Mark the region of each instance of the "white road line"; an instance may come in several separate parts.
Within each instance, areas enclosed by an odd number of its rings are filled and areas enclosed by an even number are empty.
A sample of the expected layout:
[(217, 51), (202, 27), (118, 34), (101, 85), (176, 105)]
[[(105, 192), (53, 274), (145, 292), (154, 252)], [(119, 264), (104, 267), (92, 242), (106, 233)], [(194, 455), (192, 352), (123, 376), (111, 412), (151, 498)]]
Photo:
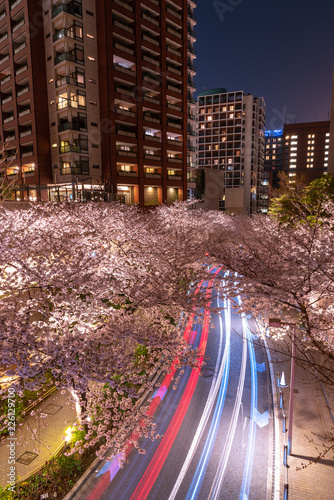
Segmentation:
[[(169, 498), (169, 500), (174, 500), (193, 458), (208, 421), (217, 396), (225, 368), (230, 344), (229, 340), (230, 336), (230, 329), (226, 328), (226, 342), (222, 363), (221, 360), (223, 332), (222, 318), (220, 314), (219, 319), (220, 332), (219, 347), (215, 369), (210, 389), (204, 409), (194, 437), (183, 465)], [(217, 301), (217, 306), (219, 306), (219, 294), (218, 292)], [(226, 300), (224, 300), (225, 313), (226, 311)], [(231, 312), (229, 308), (229, 315)]]
[(238, 419), (241, 405), (241, 401), (244, 387), (247, 359), (247, 332), (246, 321), (243, 315), (242, 319), (243, 333), (243, 345), (241, 369), (236, 399), (226, 441), (224, 446), (213, 483), (209, 495), (208, 500), (218, 500), (220, 493), (223, 479), (235, 434)]

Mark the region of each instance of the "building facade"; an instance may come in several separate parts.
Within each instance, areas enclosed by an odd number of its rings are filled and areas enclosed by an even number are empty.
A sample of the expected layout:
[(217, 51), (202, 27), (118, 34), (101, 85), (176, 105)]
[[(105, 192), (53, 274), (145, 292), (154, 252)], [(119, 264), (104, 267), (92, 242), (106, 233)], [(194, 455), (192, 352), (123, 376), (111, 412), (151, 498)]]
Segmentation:
[[(219, 192), (219, 208), (230, 213), (244, 213), (251, 214), (262, 210), (262, 204), (261, 194), (263, 190), (262, 181), (264, 165), (264, 151), (265, 103), (263, 98), (257, 98), (250, 94), (246, 95), (243, 91), (229, 92), (221, 88), (203, 92), (198, 96), (197, 107), (197, 122), (196, 163), (199, 168), (214, 169), (221, 171), (217, 178), (219, 182), (216, 192)], [(211, 197), (206, 191), (204, 203), (210, 208), (217, 208), (217, 197)]]
[(329, 121), (314, 122), (295, 124), (289, 124), (284, 126), (283, 169), (287, 174), (293, 182), (297, 177), (302, 178), (309, 182), (319, 177), (328, 171), (329, 159), (330, 125)]
[(279, 174), (283, 168), (283, 129), (278, 129), (274, 130), (265, 130), (265, 146), (264, 169), (263, 179), (262, 183), (263, 189), (261, 193), (262, 207), (262, 212), (267, 213), (269, 206), (270, 189), (277, 189), (279, 186)]
[(145, 0), (138, 2), (131, 0), (40, 0), (4, 0), (0, 7), (0, 68), (2, 101), (0, 132), (6, 149), (7, 175), (9, 179), (15, 178), (19, 186), (17, 199), (89, 199), (92, 195), (106, 192), (109, 199), (119, 199), (127, 203), (137, 203), (144, 207), (185, 198), (187, 193), (187, 169), (194, 164), (195, 136), (194, 63), (195, 21), (194, 10), (196, 3), (192, 0)]

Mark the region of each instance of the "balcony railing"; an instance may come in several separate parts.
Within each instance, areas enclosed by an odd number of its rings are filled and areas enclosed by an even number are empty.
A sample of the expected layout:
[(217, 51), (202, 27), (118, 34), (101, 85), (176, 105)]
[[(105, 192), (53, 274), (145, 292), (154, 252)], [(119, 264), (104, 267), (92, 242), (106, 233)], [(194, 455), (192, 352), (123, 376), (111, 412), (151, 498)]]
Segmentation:
[(56, 17), (56, 16), (62, 12), (66, 12), (67, 13), (75, 16), (82, 17), (82, 6), (81, 2), (73, 1), (68, 4), (62, 4), (55, 6), (52, 12), (52, 18)]
[(1, 43), (8, 38), (8, 33), (6, 33), (0, 37), (0, 43)]
[(76, 86), (83, 87), (86, 85), (83, 83), (78, 82), (77, 78), (69, 76), (63, 76), (59, 78), (58, 78), (56, 82), (56, 86), (57, 88), (63, 85), (68, 84)]
[(20, 74), (28, 69), (28, 65), (26, 64), (18, 68), (15, 72), (15, 74), (16, 76)]
[(83, 150), (82, 149), (80, 145), (81, 144), (67, 144), (69, 145), (60, 146), (59, 149), (59, 153), (62, 154), (72, 152), (76, 153), (87, 152), (87, 149)]
[(16, 24), (15, 25), (12, 29), (12, 33), (16, 32), (19, 28), (25, 24), (25, 22), (24, 18), (22, 19)]
[[(3, 97), (2, 104), (4, 104), (11, 101), (12, 99), (12, 95), (9, 96), (4, 98)], [(5, 94), (4, 95), (5, 97)]]
[(17, 97), (18, 97), (24, 94), (29, 91), (29, 86), (25, 86), (27, 87), (22, 88), (18, 91), (17, 92)]
[(69, 52), (65, 52), (61, 54), (56, 56), (54, 59), (54, 65), (56, 65), (65, 60), (81, 64), (85, 64), (83, 60), (78, 60), (77, 57)]
[(133, 7), (132, 3), (127, 3), (121, 0), (114, 0), (115, 3), (131, 11), (132, 13), (133, 11)]
[(119, 176), (123, 176), (136, 177), (138, 176), (138, 172), (136, 171), (132, 171), (118, 170), (117, 173)]
[(21, 157), (24, 157), (33, 156), (34, 153), (33, 149), (31, 149), (27, 151), (21, 153)]
[(66, 28), (63, 28), (55, 33), (53, 36), (53, 40), (54, 42), (64, 37), (66, 37), (82, 42), (83, 40), (83, 38), (79, 36), (75, 35), (74, 31), (70, 29)]

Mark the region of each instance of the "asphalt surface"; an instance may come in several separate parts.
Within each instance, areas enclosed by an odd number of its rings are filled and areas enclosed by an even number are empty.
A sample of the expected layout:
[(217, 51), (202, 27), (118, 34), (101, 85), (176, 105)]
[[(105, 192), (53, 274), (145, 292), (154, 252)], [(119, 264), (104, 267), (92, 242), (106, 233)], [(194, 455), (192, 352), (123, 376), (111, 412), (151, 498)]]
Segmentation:
[[(145, 470), (156, 463), (163, 440), (140, 440), (140, 446), (146, 450), (146, 455), (139, 455), (134, 449), (129, 456), (128, 463), (118, 472), (104, 492), (98, 497), (104, 500), (154, 499), (162, 500), (247, 499), (265, 500), (271, 496), (273, 455), (272, 446), (273, 425), (269, 391), (270, 381), (264, 349), (253, 349), (252, 336), (256, 329), (254, 324), (248, 325), (248, 320), (227, 311), (220, 317), (213, 315), (205, 354), (207, 363), (197, 381), (194, 392), (177, 434), (166, 458), (156, 469), (158, 473), (155, 480)], [(189, 388), (191, 370), (187, 368), (175, 390), (170, 388), (155, 414), (159, 434), (165, 435), (181, 402)], [(196, 331), (194, 345), (198, 346), (202, 333), (202, 325), (197, 325), (192, 329)], [(216, 297), (212, 300), (216, 306)], [(94, 482), (100, 481), (99, 476)]]

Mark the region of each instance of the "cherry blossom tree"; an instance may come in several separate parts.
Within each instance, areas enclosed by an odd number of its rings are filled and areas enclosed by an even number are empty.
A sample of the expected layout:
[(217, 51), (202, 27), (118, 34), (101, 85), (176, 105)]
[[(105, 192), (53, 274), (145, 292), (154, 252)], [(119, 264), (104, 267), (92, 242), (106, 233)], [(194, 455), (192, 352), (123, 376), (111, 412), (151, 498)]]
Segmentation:
[(318, 217), (316, 225), (313, 220), (294, 227), (289, 224), (283, 224), (265, 216), (254, 216), (250, 218), (245, 216), (231, 217), (229, 224), (224, 226), (220, 234), (210, 241), (210, 255), (213, 260), (221, 262), (231, 271), (230, 279), (226, 281), (225, 290), (232, 299), (239, 293), (243, 299), (241, 307), (235, 300), (235, 307), (257, 317), (267, 311), (267, 316), (280, 317), (284, 322), (292, 315), (294, 321), (303, 327), (303, 340), (299, 348), (300, 360), (317, 367), (318, 365), (313, 353), (319, 349), (327, 353), (327, 363), (318, 367), (322, 377), (334, 383), (333, 357), (334, 353), (334, 255), (332, 221), (334, 214), (334, 206), (328, 202), (324, 218)]
[[(195, 309), (200, 317), (205, 295), (189, 293), (200, 279), (207, 279), (208, 275), (203, 263), (211, 232), (203, 226), (203, 214), (190, 212), (187, 206), (180, 204), (171, 208), (161, 207), (156, 210), (143, 212), (136, 208), (119, 205), (75, 204), (34, 206), (29, 210), (5, 211), (1, 214), (0, 235), (2, 247), (0, 258), (1, 288), (0, 314), (1, 338), (0, 366), (5, 368), (8, 376), (19, 376), (18, 389), (34, 389), (43, 385), (47, 373), (52, 373), (60, 387), (70, 389), (81, 410), (81, 420), (90, 428), (86, 445), (95, 444), (103, 437), (107, 447), (116, 428), (123, 427), (124, 432), (142, 417), (142, 411), (133, 412), (133, 403), (137, 396), (138, 387), (147, 385), (157, 363), (162, 361), (162, 368), (168, 369), (174, 358), (180, 363), (196, 364), (197, 353), (186, 344), (182, 335), (181, 312), (185, 317)], [(144, 355), (140, 354), (140, 345), (145, 348)]]

